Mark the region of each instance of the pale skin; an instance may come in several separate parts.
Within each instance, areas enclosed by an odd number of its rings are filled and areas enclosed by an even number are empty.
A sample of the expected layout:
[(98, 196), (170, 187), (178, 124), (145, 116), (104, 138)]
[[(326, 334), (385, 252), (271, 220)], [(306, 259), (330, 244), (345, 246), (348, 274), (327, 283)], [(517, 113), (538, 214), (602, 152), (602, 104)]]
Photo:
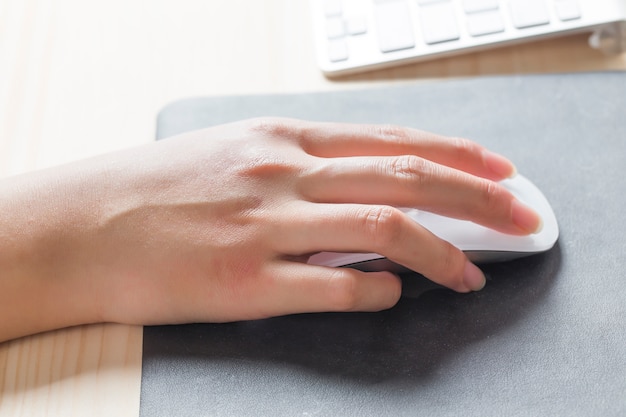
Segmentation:
[(394, 207), (415, 207), (476, 222), (503, 232), (520, 235), (534, 233), (542, 226), (538, 215), (515, 198), (496, 182), (516, 174), (512, 162), (471, 141), (397, 127), (315, 123), (284, 119), (254, 119), (190, 133), (156, 143), (0, 181), (0, 341), (69, 326), (100, 322), (151, 324), (237, 321), (304, 312), (343, 311), (376, 311), (393, 307), (401, 296), (401, 280), (390, 272), (366, 273), (346, 268), (330, 268), (306, 264), (309, 255), (321, 251), (377, 252), (457, 292), (479, 291), (485, 284), (484, 275), (458, 249), (431, 234)]

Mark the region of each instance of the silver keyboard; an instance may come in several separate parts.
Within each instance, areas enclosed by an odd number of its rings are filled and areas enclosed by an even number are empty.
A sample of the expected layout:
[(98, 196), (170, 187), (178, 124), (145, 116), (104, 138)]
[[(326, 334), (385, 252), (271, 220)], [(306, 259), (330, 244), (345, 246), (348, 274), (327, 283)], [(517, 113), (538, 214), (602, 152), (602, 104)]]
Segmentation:
[(626, 43), (626, 0), (310, 0), (313, 20), (318, 65), (325, 74), (332, 76), (380, 68), (513, 43), (585, 31), (592, 32), (606, 29), (620, 39), (619, 52)]

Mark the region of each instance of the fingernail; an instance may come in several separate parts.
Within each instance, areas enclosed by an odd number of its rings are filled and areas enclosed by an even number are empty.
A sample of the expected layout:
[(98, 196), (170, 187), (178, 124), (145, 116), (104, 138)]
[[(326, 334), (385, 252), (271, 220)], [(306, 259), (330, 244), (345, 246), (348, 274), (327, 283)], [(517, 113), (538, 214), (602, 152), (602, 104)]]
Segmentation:
[(483, 273), (478, 267), (471, 262), (467, 261), (465, 265), (464, 272), (463, 281), (466, 287), (473, 291), (479, 291), (485, 287), (486, 281), (485, 275)]
[(515, 199), (512, 203), (512, 219), (515, 224), (526, 233), (535, 234), (540, 232), (543, 227), (543, 221), (541, 217), (537, 212), (520, 202), (519, 200)]
[(486, 167), (500, 178), (514, 178), (517, 174), (517, 170), (515, 166), (506, 158), (496, 153), (492, 152), (488, 150), (483, 150), (483, 162)]

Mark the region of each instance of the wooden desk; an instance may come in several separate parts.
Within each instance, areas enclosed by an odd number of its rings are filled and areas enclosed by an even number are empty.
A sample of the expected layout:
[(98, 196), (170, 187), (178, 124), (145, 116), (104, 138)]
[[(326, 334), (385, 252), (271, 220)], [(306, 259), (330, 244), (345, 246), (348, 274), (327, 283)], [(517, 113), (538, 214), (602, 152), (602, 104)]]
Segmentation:
[[(585, 35), (575, 36), (360, 75), (333, 81), (324, 78), (315, 66), (306, 1), (280, 0), (251, 1), (241, 0), (164, 0), (88, 2), (77, 0), (0, 0), (0, 175), (6, 176), (154, 140), (156, 112), (168, 102), (188, 96), (310, 91), (349, 88), (366, 84), (497, 74), (626, 69), (626, 55), (607, 57), (587, 47)], [(57, 331), (0, 344), (0, 416), (76, 415), (137, 416), (139, 412), (142, 328), (121, 325), (95, 325)]]

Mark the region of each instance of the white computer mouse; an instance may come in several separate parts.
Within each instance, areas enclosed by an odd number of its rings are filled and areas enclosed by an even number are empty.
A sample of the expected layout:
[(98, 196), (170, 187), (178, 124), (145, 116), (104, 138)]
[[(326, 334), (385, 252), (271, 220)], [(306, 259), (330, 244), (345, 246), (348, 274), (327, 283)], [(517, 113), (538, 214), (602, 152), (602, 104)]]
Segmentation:
[[(543, 219), (543, 227), (539, 233), (525, 236), (510, 235), (493, 230), (469, 221), (455, 219), (415, 209), (402, 209), (407, 215), (439, 237), (451, 243), (465, 252), (469, 259), (476, 263), (484, 263), (505, 261), (540, 253), (547, 251), (552, 248), (558, 239), (559, 233), (557, 221), (553, 211), (548, 201), (542, 193), (533, 183), (523, 176), (519, 174), (500, 183), (521, 201), (536, 210)], [(321, 252), (310, 257), (309, 263), (319, 265), (334, 267), (351, 267), (365, 271), (379, 271), (384, 270), (404, 273), (407, 269), (390, 261), (381, 255), (373, 253), (347, 253)]]

